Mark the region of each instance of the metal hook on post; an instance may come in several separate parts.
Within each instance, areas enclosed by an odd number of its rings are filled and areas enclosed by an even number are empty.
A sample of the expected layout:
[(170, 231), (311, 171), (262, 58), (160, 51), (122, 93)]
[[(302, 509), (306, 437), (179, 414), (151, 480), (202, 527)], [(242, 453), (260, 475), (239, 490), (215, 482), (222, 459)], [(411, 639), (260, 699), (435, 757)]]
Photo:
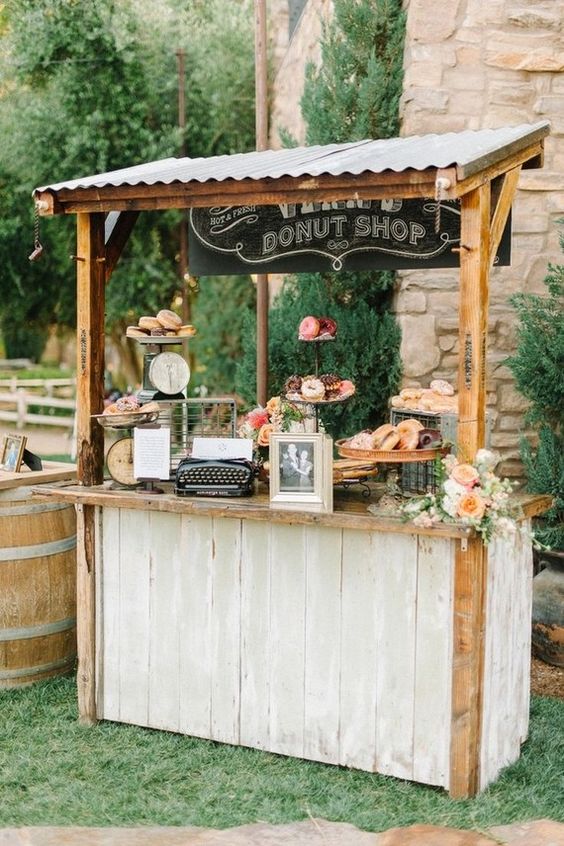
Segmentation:
[(446, 177), (437, 177), (435, 183), (435, 199), (436, 203), (435, 210), (435, 233), (438, 234), (440, 229), (441, 200), (445, 199), (445, 193), (451, 186), (451, 181)]

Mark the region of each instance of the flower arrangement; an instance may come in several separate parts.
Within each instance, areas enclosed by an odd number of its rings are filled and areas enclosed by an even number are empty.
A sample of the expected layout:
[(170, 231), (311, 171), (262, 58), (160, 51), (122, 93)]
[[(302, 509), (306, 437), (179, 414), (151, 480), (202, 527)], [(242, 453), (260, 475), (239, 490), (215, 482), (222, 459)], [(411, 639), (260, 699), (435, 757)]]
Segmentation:
[(244, 438), (251, 438), (254, 442), (256, 447), (264, 448), (269, 446), (270, 432), (284, 432), (291, 431), (294, 424), (303, 424), (306, 418), (296, 405), (278, 396), (274, 396), (268, 400), (265, 408), (258, 406), (247, 413), (238, 429), (238, 436)]
[(506, 479), (501, 479), (493, 472), (499, 458), (489, 450), (481, 449), (476, 455), (474, 463), (460, 463), (454, 455), (449, 455), (437, 462), (437, 492), (412, 499), (401, 508), (403, 517), (422, 527), (431, 527), (440, 522), (460, 523), (474, 527), (486, 544), (496, 537), (507, 537), (517, 531), (517, 519), (521, 513), (520, 505), (511, 501), (512, 483)]

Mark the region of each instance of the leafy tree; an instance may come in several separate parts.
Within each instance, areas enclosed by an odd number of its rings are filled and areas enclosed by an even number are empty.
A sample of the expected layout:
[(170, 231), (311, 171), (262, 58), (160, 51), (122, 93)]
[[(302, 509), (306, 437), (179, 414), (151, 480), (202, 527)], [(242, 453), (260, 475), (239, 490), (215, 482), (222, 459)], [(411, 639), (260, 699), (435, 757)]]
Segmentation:
[[(50, 324), (75, 325), (75, 268), (68, 256), (75, 252), (74, 219), (44, 220), (40, 226), (44, 255), (36, 265), (26, 261), (33, 242), (31, 190), (38, 185), (175, 155), (178, 149), (176, 47), (187, 49), (187, 150), (192, 157), (252, 148), (254, 133), (254, 92), (251, 0), (225, 4), (217, 1), (191, 3), (148, 0), (93, 0), (89, 4), (68, 0), (10, 0), (3, 9), (6, 29), (0, 49), (8, 71), (0, 99), (0, 132), (4, 140), (0, 156), (1, 211), (0, 254), (3, 270), (0, 276), (0, 324), (9, 339), (13, 325), (26, 326), (38, 342)], [(152, 313), (173, 301), (179, 289), (177, 248), (179, 212), (141, 215), (107, 289), (107, 325), (116, 343), (120, 343), (125, 325), (141, 313)], [(136, 364), (131, 345), (124, 345), (131, 368)], [(224, 55), (230, 58), (222, 86), (220, 80)], [(221, 21), (230, 26), (222, 33)]]
[[(553, 495), (553, 505), (538, 524), (537, 535), (541, 541), (554, 548), (564, 551), (564, 265), (549, 265), (549, 272), (545, 280), (548, 295), (518, 294), (510, 299), (519, 316), (517, 352), (507, 362), (515, 378), (518, 390), (531, 402), (526, 419), (536, 427), (538, 438), (534, 445), (526, 438), (521, 439), (521, 452), (529, 490), (534, 493), (544, 493)], [(564, 251), (564, 236), (560, 242)]]
[[(390, 311), (393, 275), (387, 272), (301, 274), (288, 278), (271, 311), (269, 341), (272, 392), (280, 390), (286, 377), (294, 372), (307, 373), (312, 369), (311, 352), (295, 341), (300, 318), (308, 314), (331, 316), (339, 322), (336, 344), (324, 345), (322, 352), (323, 368), (353, 379), (357, 388), (356, 399), (323, 413), (323, 420), (334, 437), (348, 435), (367, 426), (373, 427), (385, 417), (388, 397), (396, 391), (401, 371), (399, 353), (400, 331)], [(322, 61), (320, 67), (308, 65), (301, 107), (307, 127), (306, 138), (308, 145), (395, 136), (399, 130), (398, 104), (401, 91), (405, 17), (400, 0), (335, 0), (333, 19), (325, 26), (321, 47)], [(238, 376), (238, 389), (249, 402), (253, 401), (254, 371), (252, 336), (250, 330), (244, 339), (245, 353)]]

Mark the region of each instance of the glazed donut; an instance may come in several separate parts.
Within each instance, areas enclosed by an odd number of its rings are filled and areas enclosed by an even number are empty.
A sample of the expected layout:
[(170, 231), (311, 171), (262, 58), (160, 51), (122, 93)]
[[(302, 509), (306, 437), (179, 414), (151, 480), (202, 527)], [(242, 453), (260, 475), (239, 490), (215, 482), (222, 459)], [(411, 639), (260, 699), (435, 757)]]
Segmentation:
[(396, 429), (386, 435), (383, 439), (380, 447), (378, 448), (384, 451), (390, 451), (396, 448), (400, 441), (400, 436)]
[(305, 316), (299, 324), (298, 335), (301, 340), (312, 340), (318, 336), (320, 331), (320, 324), (318, 318), (311, 316)]
[(365, 430), (355, 435), (346, 442), (346, 446), (354, 449), (373, 450), (373, 436), (371, 430)]
[(138, 321), (138, 328), (150, 330), (156, 328), (161, 328), (161, 325), (159, 321), (156, 317), (148, 316), (141, 316)]
[(182, 324), (182, 320), (174, 311), (167, 309), (162, 309), (157, 314), (156, 318), (159, 324), (160, 325), (169, 330), (177, 330)]
[(455, 392), (454, 393), (454, 388), (448, 381), (437, 379), (439, 380), (433, 380), (430, 384), (430, 389), (434, 392), (443, 396), (453, 396)]
[(140, 404), (138, 398), (135, 396), (129, 395), (118, 398), (115, 404), (116, 410), (121, 413), (124, 412), (135, 411), (139, 410)]
[(181, 337), (191, 337), (195, 335), (197, 331), (195, 327), (190, 324), (185, 325), (181, 325), (177, 331), (177, 335)]
[(401, 390), (399, 396), (404, 400), (416, 400), (420, 398), (422, 394), (422, 389), (418, 388), (406, 388)]
[(147, 337), (149, 331), (144, 329), (137, 326), (128, 326), (126, 330), (126, 337)]
[(422, 423), (418, 420), (414, 418), (410, 418), (403, 420), (396, 424), (397, 431), (399, 432), (401, 437), (409, 432), (416, 432), (424, 428)]
[(405, 430), (400, 436), (398, 447), (399, 450), (417, 450), (419, 443), (419, 432), (416, 430)]
[(402, 397), (398, 395), (396, 395), (391, 397), (390, 403), (392, 408), (403, 408), (405, 407), (405, 403)]
[(302, 381), (301, 388), (301, 394), (305, 399), (317, 401), (323, 399), (325, 396), (325, 388), (322, 382), (317, 378), (307, 378)]
[[(372, 448), (378, 450), (383, 449), (382, 445), (385, 439), (391, 434), (396, 433), (396, 428), (391, 424), (385, 423), (372, 432), (373, 446)], [(399, 434), (397, 439), (399, 442)]]

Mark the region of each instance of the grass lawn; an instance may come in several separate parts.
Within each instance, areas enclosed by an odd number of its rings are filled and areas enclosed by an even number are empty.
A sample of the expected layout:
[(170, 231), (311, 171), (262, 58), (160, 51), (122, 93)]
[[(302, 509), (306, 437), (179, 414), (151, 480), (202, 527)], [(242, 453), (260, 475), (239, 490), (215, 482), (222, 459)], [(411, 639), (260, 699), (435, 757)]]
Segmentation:
[(77, 723), (76, 691), (74, 678), (54, 680), (13, 691), (0, 690), (0, 826), (41, 825), (193, 825), (223, 828), (258, 821), (278, 823), (305, 819), (308, 815), (352, 823), (362, 829), (375, 831), (422, 822), (481, 830), (493, 825), (536, 818), (564, 821), (564, 700), (537, 697), (533, 699), (530, 734), (519, 762), (506, 770), (496, 784), (477, 799), (452, 801), (443, 791), (368, 773), (297, 760), (178, 735), (107, 722), (88, 728)]

